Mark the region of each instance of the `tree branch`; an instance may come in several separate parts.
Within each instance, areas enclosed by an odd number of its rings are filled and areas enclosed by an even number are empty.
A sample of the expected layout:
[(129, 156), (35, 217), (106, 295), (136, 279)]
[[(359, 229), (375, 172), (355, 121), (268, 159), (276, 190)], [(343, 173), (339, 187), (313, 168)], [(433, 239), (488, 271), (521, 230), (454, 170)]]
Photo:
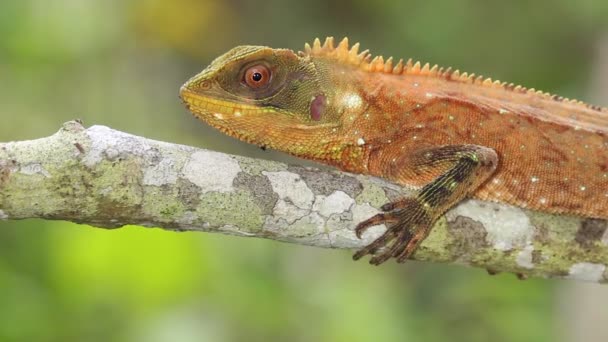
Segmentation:
[[(203, 231), (257, 237), (330, 248), (360, 248), (379, 236), (385, 227), (374, 227), (359, 241), (352, 232), (355, 224), (376, 213), (381, 204), (409, 193), (396, 185), (371, 177), (315, 169), (241, 157), (146, 139), (99, 126), (86, 129), (78, 122), (67, 122), (59, 132), (47, 138), (0, 144), (0, 219), (42, 218), (64, 220), (101, 227), (114, 228), (129, 224), (183, 231)], [(431, 234), (414, 255), (414, 259), (472, 265), (494, 271), (513, 272), (533, 276), (568, 278), (597, 282), (608, 282), (608, 221), (544, 214), (500, 204), (468, 200), (448, 212), (436, 225)]]

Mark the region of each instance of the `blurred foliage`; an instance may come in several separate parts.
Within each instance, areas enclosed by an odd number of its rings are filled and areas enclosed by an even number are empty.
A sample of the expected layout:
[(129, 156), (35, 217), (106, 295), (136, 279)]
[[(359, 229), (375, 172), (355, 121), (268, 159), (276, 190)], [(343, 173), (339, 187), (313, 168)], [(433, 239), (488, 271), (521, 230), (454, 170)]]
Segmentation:
[[(349, 253), (209, 234), (177, 233), (134, 227), (108, 231), (61, 222), (0, 222), (0, 341), (229, 341), (242, 340), (343, 341), (392, 340), (433, 341), (556, 341), (555, 282), (534, 279), (522, 282), (511, 275), (487, 276), (483, 271), (444, 265), (410, 263), (404, 266), (391, 264), (378, 268), (350, 261)], [(480, 0), (374, 1), (297, 1), (143, 0), (139, 1), (101, 0), (7, 0), (0, 2), (0, 141), (20, 140), (50, 135), (65, 121), (80, 117), (87, 125), (102, 124), (148, 137), (258, 157), (295, 161), (275, 152), (265, 152), (228, 138), (193, 120), (176, 97), (179, 86), (217, 55), (238, 44), (259, 44), (296, 49), (317, 36), (349, 36), (374, 52), (401, 57), (411, 57), (471, 71), (585, 100), (598, 40), (608, 32), (608, 1), (484, 1)]]

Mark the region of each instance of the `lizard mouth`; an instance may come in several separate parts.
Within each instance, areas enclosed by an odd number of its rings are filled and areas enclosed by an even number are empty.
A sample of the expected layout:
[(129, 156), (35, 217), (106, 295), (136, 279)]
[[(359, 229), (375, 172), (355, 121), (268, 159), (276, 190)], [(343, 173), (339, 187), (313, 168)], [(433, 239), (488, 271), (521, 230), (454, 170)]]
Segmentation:
[(202, 95), (191, 91), (185, 86), (180, 87), (180, 97), (182, 100), (190, 110), (195, 110), (201, 114), (210, 113), (215, 116), (230, 115), (237, 117), (247, 114), (253, 114), (265, 111), (258, 106), (236, 103)]
[(182, 101), (190, 112), (197, 118), (223, 133), (243, 141), (254, 144), (264, 144), (259, 133), (263, 131), (264, 127), (268, 127), (268, 123), (264, 119), (264, 115), (272, 110), (252, 105), (237, 103), (203, 95), (192, 91), (185, 85), (180, 88), (179, 95)]

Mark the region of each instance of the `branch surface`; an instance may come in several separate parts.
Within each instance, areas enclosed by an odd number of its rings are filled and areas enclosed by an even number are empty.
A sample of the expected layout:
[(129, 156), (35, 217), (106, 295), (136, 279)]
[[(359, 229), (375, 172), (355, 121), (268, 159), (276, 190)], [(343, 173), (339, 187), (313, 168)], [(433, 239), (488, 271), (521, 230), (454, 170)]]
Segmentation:
[[(100, 126), (85, 129), (80, 123), (73, 121), (64, 124), (60, 131), (50, 137), (29, 141), (0, 143), (0, 220), (38, 218), (70, 221), (99, 227), (114, 228), (129, 224), (183, 231), (204, 231), (263, 238), (322, 247), (351, 249), (363, 247), (381, 234), (383, 226), (373, 227), (359, 241), (352, 229), (359, 222), (379, 212), (378, 208), (389, 200), (410, 194), (408, 190), (376, 178), (229, 155), (191, 147), (150, 140)], [(540, 213), (505, 205), (468, 199), (448, 212), (436, 225), (432, 232), (414, 255), (412, 259), (471, 265), (498, 272), (512, 272), (530, 276), (569, 278), (593, 282), (608, 282), (608, 221)]]

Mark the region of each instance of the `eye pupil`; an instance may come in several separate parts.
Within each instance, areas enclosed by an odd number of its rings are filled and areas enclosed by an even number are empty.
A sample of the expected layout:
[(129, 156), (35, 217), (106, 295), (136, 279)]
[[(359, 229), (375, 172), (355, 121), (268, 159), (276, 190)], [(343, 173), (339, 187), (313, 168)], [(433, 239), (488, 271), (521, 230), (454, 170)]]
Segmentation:
[(248, 86), (252, 89), (260, 89), (268, 85), (271, 79), (271, 73), (270, 69), (266, 66), (262, 64), (258, 64), (248, 68), (243, 75), (242, 82)]

